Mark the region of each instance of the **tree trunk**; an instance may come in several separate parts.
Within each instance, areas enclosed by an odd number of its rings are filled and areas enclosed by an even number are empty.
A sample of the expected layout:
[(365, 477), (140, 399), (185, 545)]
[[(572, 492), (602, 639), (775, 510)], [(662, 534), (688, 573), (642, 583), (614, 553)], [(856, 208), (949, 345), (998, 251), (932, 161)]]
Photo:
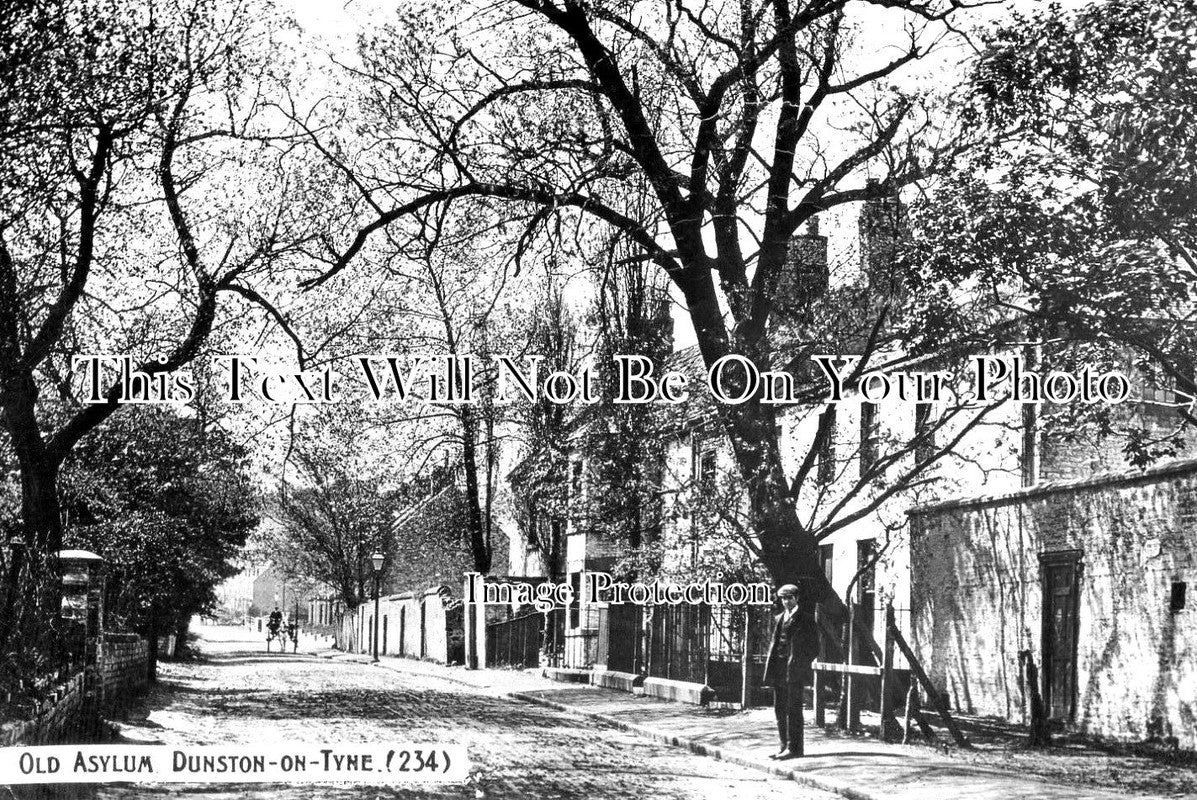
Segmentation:
[(35, 412), (38, 391), (31, 375), (23, 375), (7, 381), (4, 403), (4, 422), (10, 436), (21, 474), (22, 518), (28, 546), (46, 554), (58, 551), (62, 545), (62, 533), (57, 490), (58, 464), (47, 454), (45, 444), (40, 433)]
[(492, 553), (486, 538), (478, 479), (478, 470), (476, 448), (477, 421), (468, 407), (463, 407), (460, 416), (462, 432), (462, 452), (465, 488), (467, 499), (468, 527), (475, 570), (482, 574), (489, 574), (492, 563)]
[[(715, 403), (722, 428), (732, 445), (739, 474), (747, 493), (750, 522), (762, 552), (762, 561), (776, 585), (801, 581), (809, 600), (821, 604), (829, 619), (837, 622), (846, 617), (846, 608), (827, 580), (819, 563), (817, 541), (813, 533), (800, 525), (782, 465), (775, 430), (776, 420), (773, 408), (753, 399), (741, 404)], [(704, 362), (708, 369), (721, 358), (732, 353), (723, 317), (711, 283), (708, 278), (683, 287)], [(762, 371), (769, 368), (768, 359), (759, 353), (741, 352)], [(757, 340), (753, 347), (741, 349), (761, 350), (765, 343)]]
[(158, 608), (152, 607), (149, 619), (148, 640), (147, 679), (152, 682), (156, 682), (157, 678), (158, 634)]

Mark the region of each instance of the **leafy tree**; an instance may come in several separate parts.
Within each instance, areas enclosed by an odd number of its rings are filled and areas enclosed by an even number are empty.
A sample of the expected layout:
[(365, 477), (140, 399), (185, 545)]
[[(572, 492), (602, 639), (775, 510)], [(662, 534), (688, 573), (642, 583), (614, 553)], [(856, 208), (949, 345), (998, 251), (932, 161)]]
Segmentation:
[[(1181, 390), (1180, 413), (1192, 423), (1193, 353), (1197, 340), (1190, 315), (1197, 276), (1197, 220), (1193, 213), (1197, 200), (1197, 65), (1191, 49), (1197, 27), (1197, 4), (1180, 0), (1158, 3), (1106, 0), (1067, 14), (1055, 6), (1032, 16), (1018, 16), (985, 36), (984, 49), (971, 75), (968, 115), (984, 140), (914, 213), (916, 234), (908, 257), (923, 307), (913, 318), (913, 334), (929, 348), (943, 337), (984, 342), (996, 320), (1022, 321), (1006, 328), (1005, 341), (1031, 340), (1043, 345), (1041, 367), (1124, 369), (1132, 359), (1151, 385)], [(1119, 422), (1110, 406), (1056, 408), (1046, 414), (1046, 429), (1064, 434), (1123, 434), (1129, 459), (1136, 465), (1175, 452), (1177, 425)]]
[(116, 621), (152, 637), (169, 631), (184, 640), (190, 618), (215, 606), (215, 586), (238, 571), (233, 563), (258, 521), (257, 493), (249, 476), (249, 452), (226, 432), (162, 408), (140, 406), (114, 418), (78, 443), (63, 470), (63, 503), (67, 520), (66, 542), (69, 546), (92, 550), (105, 558), (108, 577), (107, 611)]
[[(267, 298), (275, 269), (309, 236), (305, 203), (289, 201), (285, 152), (272, 147), (275, 137), (264, 119), (274, 18), (270, 8), (253, 2), (201, 0), (160, 3), (119, 3), (108, 0), (28, 1), (4, 5), (0, 18), (0, 153), (0, 417), (19, 471), (23, 532), (30, 552), (53, 552), (62, 545), (57, 482), (60, 468), (81, 439), (118, 410), (121, 385), (108, 374), (101, 381), (102, 402), (88, 402), (71, 357), (82, 354), (128, 355), (134, 368), (147, 375), (171, 373), (195, 359), (222, 319), (226, 301), (235, 297), (273, 309)], [(0, 623), (0, 642), (8, 636), (8, 627)]]
[(293, 439), (288, 464), (297, 468), (280, 479), (269, 513), (278, 525), (259, 546), (275, 564), (284, 565), (292, 576), (316, 580), (333, 588), (347, 608), (354, 608), (371, 597), (373, 568), (370, 556), (377, 551), (385, 555), (384, 571), (389, 570), (396, 556), (394, 537), (389, 534), (396, 502), (382, 490), (377, 477), (370, 477), (360, 443), (363, 431), (355, 425), (356, 415), (334, 413), (301, 422)]
[[(513, 411), (513, 420), (519, 427), (527, 455), (509, 475), (517, 508), (516, 517), (525, 541), (538, 552), (542, 574), (550, 577), (564, 574), (567, 517), (571, 508), (571, 436), (579, 424), (578, 415), (568, 406), (553, 402), (541, 394), (534, 403), (522, 403)], [(539, 313), (533, 316), (528, 336), (527, 355), (541, 359), (541, 375), (561, 371), (574, 374), (582, 362), (582, 332), (559, 287), (548, 285), (539, 307)]]
[[(615, 381), (601, 383), (601, 400), (586, 411), (586, 432), (579, 442), (590, 485), (583, 503), (577, 504), (578, 528), (624, 545), (630, 552), (632, 563), (643, 562), (636, 554), (659, 537), (661, 522), (660, 498), (665, 442), (664, 430), (677, 414), (644, 404), (614, 404)], [(597, 339), (595, 362), (609, 366), (617, 354), (643, 355), (656, 364), (665, 365), (672, 349), (672, 327), (668, 289), (662, 273), (652, 264), (637, 258), (636, 248), (616, 238), (603, 254), (603, 261), (594, 272), (598, 286), (591, 316)]]

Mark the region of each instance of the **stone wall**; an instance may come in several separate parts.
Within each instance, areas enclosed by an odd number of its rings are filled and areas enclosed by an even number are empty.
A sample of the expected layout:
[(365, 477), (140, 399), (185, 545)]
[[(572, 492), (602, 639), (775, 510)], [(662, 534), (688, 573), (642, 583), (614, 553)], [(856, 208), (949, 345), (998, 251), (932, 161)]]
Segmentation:
[(1173, 739), (1184, 748), (1197, 748), (1197, 613), (1189, 593), (1185, 609), (1172, 611), (1173, 585), (1197, 581), (1197, 461), (1182, 461), (1131, 474), (1106, 474), (1064, 483), (1045, 484), (998, 496), (940, 503), (911, 510), (913, 644), (934, 682), (946, 688), (954, 706), (965, 711), (1026, 721), (1029, 705), (1020, 677), (1019, 650), (1030, 650), (1036, 663), (1043, 664), (1041, 554), (1073, 550), (1080, 551), (1074, 727), (1088, 733), (1118, 739)]

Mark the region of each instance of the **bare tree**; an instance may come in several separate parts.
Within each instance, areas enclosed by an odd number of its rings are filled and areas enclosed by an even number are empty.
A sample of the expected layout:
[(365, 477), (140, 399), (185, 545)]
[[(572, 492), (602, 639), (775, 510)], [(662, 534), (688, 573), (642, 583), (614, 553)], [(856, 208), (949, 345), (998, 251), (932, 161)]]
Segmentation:
[[(538, 231), (559, 235), (581, 216), (613, 227), (669, 276), (683, 297), (707, 367), (729, 354), (742, 355), (763, 371), (775, 365), (770, 323), (794, 233), (814, 215), (845, 204), (891, 197), (901, 188), (937, 170), (956, 148), (954, 136), (933, 125), (923, 97), (895, 86), (902, 69), (926, 55), (947, 32), (960, 2), (901, 0), (879, 4), (846, 0), (766, 0), (696, 4), (671, 0), (512, 0), (462, 7), (448, 26), (432, 12), (406, 9), (399, 22), (362, 41), (358, 74), (365, 86), (360, 129), (372, 147), (336, 162), (361, 195), (363, 216), (344, 247), (327, 252), (328, 270), (307, 284), (315, 287), (342, 271), (385, 231), (400, 230), (469, 200), (486, 199), (529, 236)], [(794, 502), (810, 472), (786, 476), (778, 450), (774, 408), (756, 401), (717, 407), (718, 423), (731, 442), (748, 501), (751, 545), (779, 583), (802, 576), (829, 590), (817, 563), (817, 531), (797, 518)], [(854, 36), (863, 20), (898, 33), (891, 48), (856, 46)], [(872, 330), (882, 332), (889, 309), (884, 302), (875, 308)], [(647, 185), (650, 209), (626, 202)]]

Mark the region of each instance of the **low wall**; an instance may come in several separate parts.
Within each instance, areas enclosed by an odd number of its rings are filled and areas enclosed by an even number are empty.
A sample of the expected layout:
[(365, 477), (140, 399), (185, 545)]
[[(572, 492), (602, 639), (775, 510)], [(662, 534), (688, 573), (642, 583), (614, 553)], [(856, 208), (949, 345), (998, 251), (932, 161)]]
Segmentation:
[[(1074, 635), (1076, 642), (1071, 724), (1084, 732), (1117, 739), (1169, 741), (1187, 749), (1197, 748), (1197, 626), (1191, 588), (1197, 577), (1197, 462), (1189, 461), (1130, 474), (1111, 474), (1067, 483), (1043, 485), (1001, 496), (942, 503), (911, 511), (913, 644), (934, 683), (946, 688), (955, 706), (970, 712), (1027, 720), (1028, 704), (1020, 671), (1019, 651), (1029, 650), (1037, 665), (1044, 665), (1043, 645), (1047, 636)], [(1069, 617), (1044, 620), (1045, 599), (1040, 557), (1071, 553), (1077, 561), (1074, 634), (1062, 628)]]
[[(10, 722), (0, 726), (0, 746), (34, 745), (86, 740), (95, 734), (97, 720), (86, 713), (84, 672), (78, 672), (52, 691), (30, 719)], [(97, 656), (96, 683), (101, 713), (115, 710), (127, 705), (144, 689), (148, 679), (148, 642), (135, 634), (110, 633), (103, 636)]]
[[(380, 598), (378, 608), (380, 624), (378, 628), (378, 647), (380, 655), (402, 656), (445, 663), (460, 660), (460, 629), (460, 620), (452, 621), (454, 602), (443, 587), (434, 587), (420, 593), (403, 593)], [(336, 637), (336, 646), (344, 651), (368, 654), (373, 653), (373, 632), (375, 603), (369, 602), (344, 613)]]
[(35, 745), (54, 743), (64, 739), (81, 720), (83, 701), (83, 673), (78, 673), (53, 691), (31, 719), (10, 722), (0, 725), (0, 746)]
[(119, 634), (105, 634), (98, 657), (105, 706), (111, 708), (126, 705), (144, 688), (148, 681), (148, 641), (134, 633)]

